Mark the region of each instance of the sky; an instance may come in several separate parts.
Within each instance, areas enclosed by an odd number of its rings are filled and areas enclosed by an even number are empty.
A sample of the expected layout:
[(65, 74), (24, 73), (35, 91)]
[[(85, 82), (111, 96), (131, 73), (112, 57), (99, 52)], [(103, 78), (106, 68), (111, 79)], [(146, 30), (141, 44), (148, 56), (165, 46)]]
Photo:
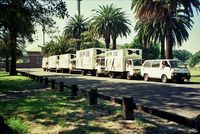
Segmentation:
[[(130, 27), (132, 32), (129, 34), (127, 38), (118, 38), (117, 40), (117, 44), (121, 44), (130, 43), (135, 36), (136, 34), (134, 30), (135, 21), (134, 17), (133, 10), (131, 10), (131, 1), (133, 0), (82, 0), (81, 3), (81, 14), (89, 18), (93, 15), (94, 15), (94, 12), (91, 11), (94, 9), (99, 9), (99, 6), (108, 4), (109, 5), (113, 3), (116, 7), (121, 8), (127, 15), (128, 19), (132, 22), (131, 24), (132, 26)], [(177, 47), (174, 49), (184, 49), (193, 53), (193, 54), (198, 51), (200, 50), (200, 13), (198, 16), (196, 12), (195, 13), (195, 17), (193, 18), (194, 24), (192, 30), (189, 31), (189, 38), (186, 42), (185, 41), (181, 47)], [(41, 26), (38, 26), (37, 28), (36, 26), (37, 32), (35, 35), (35, 42), (31, 44), (27, 44), (27, 50), (34, 49), (39, 45), (41, 46), (43, 43), (42, 29)], [(69, 15), (73, 17), (76, 13), (77, 15), (77, 0), (65, 0), (66, 2)], [(56, 19), (56, 25), (59, 29), (60, 33), (57, 34), (61, 35), (63, 30), (63, 29), (66, 25), (70, 17), (69, 18), (61, 19)], [(45, 37), (45, 41), (49, 41), (51, 40), (49, 36), (47, 34)]]

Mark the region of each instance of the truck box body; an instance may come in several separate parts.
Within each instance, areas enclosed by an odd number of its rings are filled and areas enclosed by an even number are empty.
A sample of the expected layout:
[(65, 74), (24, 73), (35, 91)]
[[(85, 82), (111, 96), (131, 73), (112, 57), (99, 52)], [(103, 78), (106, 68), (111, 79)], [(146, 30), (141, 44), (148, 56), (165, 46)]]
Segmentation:
[(106, 71), (119, 72), (125, 72), (126, 70), (126, 60), (129, 59), (142, 59), (142, 50), (140, 49), (122, 49), (118, 50), (114, 50), (106, 51), (105, 54), (105, 69)]
[(101, 48), (92, 48), (88, 49), (82, 50), (76, 52), (76, 69), (89, 70), (95, 70), (96, 63), (96, 59), (98, 58), (105, 57), (105, 49)]
[(59, 57), (59, 55), (53, 55), (55, 56), (50, 56), (48, 59), (48, 69), (58, 69)]
[(73, 54), (61, 54), (63, 55), (59, 55), (59, 64), (58, 65), (59, 69), (69, 69), (70, 67), (71, 60), (76, 56)]
[(42, 67), (43, 69), (47, 69), (48, 67), (48, 57), (43, 57), (42, 62)]

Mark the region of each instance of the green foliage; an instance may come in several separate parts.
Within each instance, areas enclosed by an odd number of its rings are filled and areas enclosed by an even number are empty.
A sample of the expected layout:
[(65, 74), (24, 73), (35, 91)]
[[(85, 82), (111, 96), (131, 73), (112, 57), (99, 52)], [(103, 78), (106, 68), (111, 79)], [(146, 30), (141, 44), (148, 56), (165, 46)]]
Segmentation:
[(27, 134), (29, 129), (28, 125), (21, 119), (18, 117), (12, 117), (6, 120), (6, 124), (10, 127), (16, 132), (20, 134)]
[(194, 16), (193, 13), (193, 8), (194, 10), (195, 8), (198, 13), (200, 10), (200, 1), (198, 1), (188, 0), (187, 2), (178, 0), (173, 1), (164, 1), (166, 0), (161, 1), (137, 0), (133, 0), (132, 2), (132, 6), (131, 8), (133, 9), (137, 19), (136, 26), (137, 24), (137, 28), (135, 29), (138, 33), (140, 37), (144, 40), (144, 44), (148, 43), (150, 41), (159, 41), (164, 46), (165, 41), (167, 43), (165, 44), (166, 50), (166, 58), (171, 59), (172, 57), (172, 49), (174, 45), (178, 45), (181, 46), (183, 42), (187, 40), (189, 36), (189, 34), (188, 30), (191, 30), (193, 22), (191, 18)]
[(158, 59), (159, 57), (159, 45), (156, 43), (150, 42), (152, 43), (150, 43), (148, 48), (145, 48), (144, 46), (138, 38), (134, 38), (132, 42), (130, 43), (132, 44), (126, 44), (123, 46), (121, 47), (124, 48), (129, 48), (142, 49), (142, 55), (143, 59), (147, 60), (148, 59)]
[(69, 22), (67, 24), (64, 29), (64, 33), (63, 31), (65, 38), (70, 39), (72, 39), (75, 43), (76, 41), (76, 46), (77, 44), (76, 49), (79, 50), (80, 50), (81, 40), (82, 42), (81, 38), (81, 34), (86, 31), (87, 31), (89, 24), (89, 22), (86, 17), (85, 19), (83, 15), (75, 15), (75, 16), (70, 18)]
[(69, 53), (73, 53), (75, 52), (75, 48), (73, 44), (72, 44), (70, 40), (64, 38), (64, 36), (57, 36), (56, 38), (55, 36), (55, 40), (56, 41), (52, 40), (44, 44), (44, 46), (42, 46), (42, 53), (48, 56), (53, 55), (57, 55)]
[(196, 66), (194, 65), (198, 65), (196, 64), (200, 63), (200, 51), (199, 51), (195, 53), (192, 57), (189, 62), (189, 66), (192, 68)]
[(100, 37), (104, 38), (106, 46), (106, 48), (110, 48), (110, 38), (114, 39), (113, 40), (113, 49), (116, 49), (116, 40), (118, 36), (122, 37), (123, 36), (128, 36), (126, 35), (130, 33), (130, 27), (129, 29), (130, 23), (130, 21), (128, 20), (124, 11), (121, 11), (121, 8), (116, 8), (112, 3), (111, 5), (99, 6), (99, 9), (94, 9), (93, 11), (95, 14), (92, 19), (91, 29), (93, 27), (99, 36)]
[(184, 50), (174, 50), (173, 53), (173, 57), (182, 61), (183, 62), (185, 62), (191, 58), (192, 54), (191, 52)]

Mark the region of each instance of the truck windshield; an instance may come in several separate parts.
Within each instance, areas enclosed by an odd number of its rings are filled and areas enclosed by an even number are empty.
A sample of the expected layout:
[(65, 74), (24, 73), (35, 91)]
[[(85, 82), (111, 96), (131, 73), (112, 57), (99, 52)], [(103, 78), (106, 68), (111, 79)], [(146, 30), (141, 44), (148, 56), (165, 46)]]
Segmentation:
[(184, 64), (180, 61), (169, 61), (169, 62), (171, 66), (171, 68), (186, 68), (185, 64)]
[(100, 65), (105, 66), (105, 59), (100, 59)]
[(133, 65), (136, 66), (142, 66), (142, 60), (133, 60)]

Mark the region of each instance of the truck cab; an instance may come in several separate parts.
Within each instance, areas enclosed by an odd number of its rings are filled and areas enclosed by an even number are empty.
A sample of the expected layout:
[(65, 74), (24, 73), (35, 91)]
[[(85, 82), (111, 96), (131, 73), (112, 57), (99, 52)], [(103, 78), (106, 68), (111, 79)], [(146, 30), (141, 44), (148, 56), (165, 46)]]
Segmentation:
[(142, 59), (128, 59), (126, 62), (126, 67), (127, 75), (127, 79), (132, 79), (132, 77), (136, 77), (141, 76), (141, 68), (143, 61)]
[(105, 58), (97, 58), (96, 61), (95, 70), (96, 68), (96, 76), (98, 77), (104, 74), (105, 74)]

